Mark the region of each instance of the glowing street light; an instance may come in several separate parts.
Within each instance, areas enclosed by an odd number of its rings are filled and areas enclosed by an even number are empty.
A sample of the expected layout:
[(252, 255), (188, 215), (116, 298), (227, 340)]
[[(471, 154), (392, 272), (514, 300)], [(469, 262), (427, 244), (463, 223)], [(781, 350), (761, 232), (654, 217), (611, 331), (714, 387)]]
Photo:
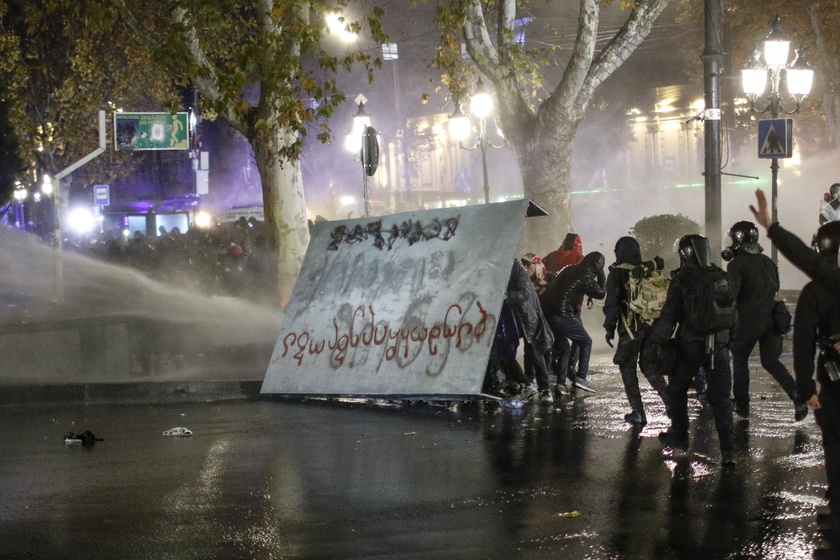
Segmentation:
[(490, 193), (487, 163), (487, 147), (498, 149), (504, 147), (504, 143), (497, 146), (492, 144), (488, 138), (486, 128), (486, 119), (493, 114), (495, 107), (494, 97), (486, 89), (483, 81), (479, 78), (474, 92), (470, 99), (470, 113), (478, 119), (478, 133), (476, 144), (470, 147), (464, 146), (463, 141), (466, 140), (472, 130), (472, 124), (469, 117), (462, 110), (460, 101), (456, 101), (454, 113), (449, 117), (449, 127), (450, 137), (458, 142), (459, 146), (463, 149), (472, 150), (480, 148), (482, 156), (483, 184), (486, 204), (490, 202)]
[(53, 192), (53, 188), (52, 181), (50, 176), (45, 174), (43, 177), (41, 187), (41, 192), (46, 196), (51, 196)]
[(360, 151), (362, 147), (362, 137), (366, 128), (371, 126), (371, 119), (364, 107), (366, 100), (361, 94), (357, 99), (358, 107), (356, 114), (353, 117), (353, 124), (351, 130), (345, 135), (345, 146), (348, 151), (355, 153)]
[[(789, 65), (790, 42), (782, 31), (780, 18), (776, 16), (771, 31), (763, 42), (763, 51), (756, 50), (751, 61), (741, 72), (743, 89), (750, 103), (750, 110), (756, 113), (770, 112), (773, 119), (778, 118), (780, 113), (791, 115), (799, 112), (803, 100), (810, 92), (813, 81), (814, 72), (805, 59), (805, 49), (797, 49), (793, 60)], [(778, 221), (778, 157), (771, 157), (772, 192), (771, 197), (772, 221)], [(795, 104), (793, 110), (785, 110), (780, 87), (782, 82), (783, 72), (787, 92), (792, 98)], [(769, 78), (770, 88), (766, 105), (761, 109), (756, 106), (758, 99), (765, 95)], [(774, 244), (771, 254), (773, 261), (777, 262), (777, 250)]]
[(15, 202), (15, 218), (16, 224), (19, 229), (26, 229), (26, 224), (24, 202), (28, 195), (28, 191), (24, 188), (21, 187), (14, 190), (13, 195)]

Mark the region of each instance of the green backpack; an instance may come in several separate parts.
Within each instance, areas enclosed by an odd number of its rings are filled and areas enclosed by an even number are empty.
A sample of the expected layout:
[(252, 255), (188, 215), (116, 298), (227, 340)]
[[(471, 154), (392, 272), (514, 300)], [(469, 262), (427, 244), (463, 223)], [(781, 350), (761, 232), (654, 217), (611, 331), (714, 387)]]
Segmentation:
[(629, 271), (627, 282), (625, 286), (628, 296), (626, 303), (626, 309), (622, 309), (621, 316), (622, 321), (631, 338), (638, 327), (639, 322), (650, 325), (659, 317), (666, 300), (670, 279), (663, 275), (658, 259), (654, 261), (647, 261), (640, 265), (635, 265), (624, 263), (616, 265), (616, 268), (621, 268)]

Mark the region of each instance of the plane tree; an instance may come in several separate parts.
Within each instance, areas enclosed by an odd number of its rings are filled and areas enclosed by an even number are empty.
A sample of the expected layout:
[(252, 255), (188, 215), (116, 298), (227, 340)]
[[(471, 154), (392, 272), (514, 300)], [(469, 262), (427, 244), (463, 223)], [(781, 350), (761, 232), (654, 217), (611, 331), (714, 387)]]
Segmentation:
[(0, 88), (0, 210), (11, 201), (16, 182), (25, 168), (19, 152), (19, 141), (14, 127), (9, 119), (9, 115), (11, 103), (5, 88)]
[[(158, 64), (167, 69), (168, 75), (190, 82), (200, 92), (202, 109), (225, 120), (248, 140), (252, 147), (262, 186), (268, 246), (273, 256), (280, 302), (284, 304), (290, 297), (309, 239), (307, 217), (299, 158), (304, 143), (310, 134), (322, 141), (329, 141), (330, 131), (326, 121), (346, 98), (336, 83), (336, 74), (359, 64), (366, 68), (371, 80), (378, 60), (359, 50), (329, 52), (324, 39), (328, 31), (325, 17), (347, 7), (345, 1), (303, 0), (235, 0), (223, 2), (211, 0), (112, 0), (122, 21), (133, 30), (139, 41), (152, 51)], [(379, 43), (386, 41), (380, 22), (383, 11), (374, 7), (355, 18), (348, 15), (339, 16), (345, 31), (368, 34)]]
[[(12, 0), (0, 5), (0, 73), (16, 102), (11, 112), (24, 148), (36, 167), (54, 174), (98, 146), (97, 109), (127, 107), (137, 111), (179, 108), (184, 87), (198, 89), (204, 118), (223, 118), (249, 141), (260, 176), (265, 209), (267, 245), (271, 251), (279, 302), (288, 302), (309, 238), (299, 158), (304, 142), (313, 137), (326, 143), (331, 138), (327, 120), (346, 97), (337, 86), (336, 75), (361, 63), (371, 81), (380, 61), (356, 48), (330, 49), (326, 15), (341, 14), (347, 2), (319, 0), (100, 0)], [(358, 17), (339, 15), (340, 28), (358, 34), (364, 31), (377, 43), (386, 41), (380, 22), (383, 11), (376, 7), (356, 12)], [(112, 153), (85, 166), (85, 171), (103, 173), (126, 155)]]
[[(4, 113), (8, 118), (9, 134), (3, 134), (4, 140), (16, 137), (18, 146), (7, 145), (3, 160), (8, 163), (17, 155), (25, 167), (4, 165), (8, 172), (27, 186), (41, 181), (44, 175), (52, 176), (99, 147), (98, 111), (105, 108), (110, 112), (123, 104), (139, 110), (160, 110), (161, 105), (174, 108), (178, 102), (177, 92), (147, 51), (134, 48), (126, 29), (115, 26), (93, 2), (65, 2), (54, 0), (8, 0), (0, 5), (0, 81), (3, 85)], [(110, 151), (75, 172), (77, 178), (93, 177), (105, 181), (130, 171), (136, 158)]]
[[(597, 89), (637, 50), (671, 0), (644, 0), (613, 2), (606, 0), (579, 0), (573, 41), (568, 48), (522, 44), (517, 27), (534, 6), (523, 0), (439, 0), (435, 17), (441, 31), (440, 46), (435, 60), (454, 99), (465, 101), (470, 94), (475, 69), (495, 87), (499, 124), (516, 157), (522, 175), (524, 195), (544, 207), (550, 213), (547, 218), (527, 221), (524, 241), (530, 251), (545, 252), (555, 249), (564, 232), (574, 230), (571, 208), (571, 160), (573, 140)], [(621, 10), (622, 22), (616, 30), (602, 24), (602, 13), (609, 4), (613, 12)], [(460, 45), (466, 45), (467, 61), (461, 56)], [(540, 5), (543, 13), (558, 3), (549, 3), (549, 7)]]

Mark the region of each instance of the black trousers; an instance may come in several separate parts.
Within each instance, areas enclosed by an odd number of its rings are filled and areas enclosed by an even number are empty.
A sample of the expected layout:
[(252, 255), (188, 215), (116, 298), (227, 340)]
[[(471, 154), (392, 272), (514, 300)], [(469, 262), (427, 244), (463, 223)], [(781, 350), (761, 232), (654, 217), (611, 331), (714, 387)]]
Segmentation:
[(677, 438), (687, 440), (689, 426), (687, 394), (698, 371), (701, 367), (705, 368), (707, 385), (706, 396), (712, 410), (721, 450), (723, 452), (733, 451), (733, 422), (732, 411), (729, 399), (732, 381), (729, 360), (729, 354), (726, 348), (719, 349), (712, 356), (712, 366), (709, 368), (709, 357), (706, 353), (704, 340), (680, 343), (678, 347), (678, 361), (667, 385), (668, 408), (671, 418), (671, 431)]
[(828, 502), (833, 516), (840, 519), (840, 399), (838, 395), (839, 391), (831, 392), (825, 388), (821, 388), (819, 395), (821, 406), (819, 410), (814, 411), (815, 418), (822, 432), (826, 471), (828, 483)]
[(731, 346), (733, 365), (733, 391), (734, 399), (740, 403), (749, 403), (749, 369), (748, 360), (756, 344), (759, 344), (760, 359), (762, 367), (776, 380), (791, 400), (797, 401), (797, 395), (795, 379), (779, 359), (783, 350), (783, 337), (776, 329), (772, 321), (772, 316), (756, 321), (740, 323)]
[[(618, 365), (628, 402), (633, 412), (644, 414), (644, 409), (638, 377), (638, 361), (642, 340), (639, 336), (632, 340), (627, 333), (621, 333), (619, 337), (613, 362)], [(666, 382), (664, 377), (660, 375), (645, 375), (647, 380), (666, 405), (667, 410)]]

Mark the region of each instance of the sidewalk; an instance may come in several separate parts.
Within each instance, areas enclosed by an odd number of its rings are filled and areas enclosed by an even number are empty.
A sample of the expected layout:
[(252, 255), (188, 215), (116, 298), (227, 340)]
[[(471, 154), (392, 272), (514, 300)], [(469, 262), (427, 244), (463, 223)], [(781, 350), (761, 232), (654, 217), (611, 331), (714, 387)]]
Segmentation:
[[(692, 399), (691, 451), (681, 457), (663, 457), (656, 435), (668, 425), (661, 405), (643, 382), (650, 424), (638, 431), (621, 421), (627, 407), (617, 369), (598, 356), (590, 379), (597, 394), (567, 397), (551, 406), (529, 405), (517, 411), (490, 403), (431, 405), (246, 398), (221, 402), (13, 405), (0, 406), (6, 439), (0, 462), (0, 559), (350, 559), (508, 559), (809, 558), (816, 543), (815, 509), (822, 504), (825, 485), (820, 434), (812, 418), (793, 425), (793, 407), (769, 376), (754, 364), (752, 418), (735, 421), (741, 453), (737, 467), (722, 469), (709, 407)], [(104, 440), (92, 446), (64, 445), (64, 434), (89, 430)], [(192, 437), (163, 437), (164, 430), (182, 426), (193, 431)]]

